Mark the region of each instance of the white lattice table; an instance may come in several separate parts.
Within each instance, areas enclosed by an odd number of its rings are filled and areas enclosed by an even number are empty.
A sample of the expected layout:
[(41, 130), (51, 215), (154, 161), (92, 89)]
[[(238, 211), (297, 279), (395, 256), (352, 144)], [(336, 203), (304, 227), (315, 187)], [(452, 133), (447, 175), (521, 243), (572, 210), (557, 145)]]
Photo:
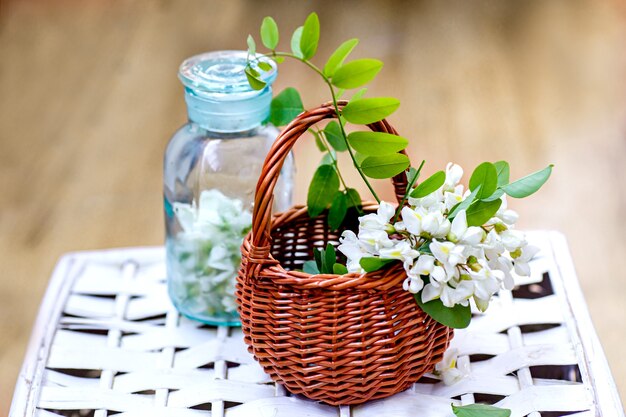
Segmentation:
[(602, 351), (592, 326), (563, 237), (556, 233), (536, 232), (529, 235), (530, 241), (543, 249), (532, 265), (533, 276), (518, 280), (515, 291), (502, 291), (485, 315), (475, 316), (469, 329), (457, 331), (452, 346), (460, 350), (459, 362), (469, 364), (471, 374), (455, 385), (446, 386), (432, 377), (425, 377), (411, 389), (390, 398), (350, 407), (332, 407), (291, 395), (268, 378), (245, 349), (240, 329), (212, 328), (180, 317), (169, 301), (165, 282), (163, 248), (125, 249), (69, 254), (59, 262), (42, 305), (16, 388), (10, 416), (148, 416), (283, 417), (452, 416), (450, 404), (489, 403), (512, 409), (512, 416), (624, 416), (623, 409)]

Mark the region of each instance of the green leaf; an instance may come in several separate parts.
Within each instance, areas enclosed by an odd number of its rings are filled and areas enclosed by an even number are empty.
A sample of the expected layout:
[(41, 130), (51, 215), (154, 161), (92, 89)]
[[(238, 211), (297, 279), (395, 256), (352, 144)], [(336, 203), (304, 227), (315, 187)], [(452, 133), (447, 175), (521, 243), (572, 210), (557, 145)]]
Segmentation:
[(289, 87), (284, 90), (272, 99), (269, 119), (272, 124), (276, 126), (284, 126), (288, 124), (304, 110), (301, 98), (298, 92), (295, 88)]
[(362, 98), (367, 91), (367, 88), (363, 88), (359, 90), (351, 97), (351, 100), (358, 100)]
[(317, 268), (321, 273), (323, 266), (323, 257), (324, 251), (323, 249), (321, 250), (317, 248), (314, 248), (314, 259), (316, 263)]
[(482, 187), (483, 186), (479, 186), (469, 195), (462, 201), (454, 206), (450, 211), (448, 215), (448, 218), (451, 222), (458, 212), (462, 210), (466, 210), (475, 200)]
[(357, 207), (361, 206), (362, 202), (362, 200), (357, 190), (353, 188), (347, 188), (346, 191), (347, 200), (348, 208), (353, 207)]
[(508, 162), (504, 161), (498, 161), (494, 163), (497, 173), (497, 184), (499, 188), (509, 183), (510, 169)]
[(333, 166), (329, 165), (320, 165), (317, 169), (313, 177), (309, 187), (307, 199), (308, 212), (310, 217), (316, 217), (330, 204), (339, 188), (339, 180), (336, 172)]
[(330, 243), (328, 243), (326, 249), (323, 253), (322, 261), (323, 265), (321, 272), (325, 274), (333, 274), (333, 267), (336, 262), (336, 252), (334, 246)]
[(493, 217), (500, 207), (502, 203), (501, 199), (490, 201), (477, 201), (471, 205), (469, 207), (466, 212), (468, 226), (482, 226)]
[(273, 69), (272, 65), (265, 61), (259, 61), (258, 64), (259, 68), (263, 70), (264, 71), (269, 71)]
[(393, 113), (399, 107), (400, 103), (398, 99), (387, 97), (382, 97), (378, 98), (367, 98), (350, 101), (344, 108), (341, 115), (348, 121), (355, 124), (370, 124), (381, 120)]
[(255, 55), (256, 53), (256, 44), (253, 37), (249, 34), (247, 38), (248, 52), (251, 55)]
[(347, 212), (348, 206), (347, 195), (340, 191), (335, 194), (335, 196), (331, 204), (330, 209), (328, 215), (328, 224), (331, 230), (337, 230), (342, 224)]
[(302, 53), (302, 57), (307, 60), (313, 57), (317, 50), (319, 40), (320, 30), (319, 18), (315, 12), (312, 12), (307, 18), (303, 27), (299, 45)]
[(347, 147), (338, 122), (334, 120), (329, 122), (326, 126), (324, 130), (324, 134), (330, 145), (336, 150), (340, 152), (346, 151)]
[(436, 321), (446, 326), (457, 329), (465, 328), (470, 325), (471, 317), (471, 310), (469, 305), (465, 307), (458, 304), (451, 308), (444, 306), (440, 299), (432, 300), (424, 304), (421, 299), (421, 291), (420, 293), (413, 295), (417, 303), (422, 310)]
[(310, 129), (307, 130), (313, 135), (315, 139), (315, 143), (319, 151), (324, 152), (328, 150), (322, 140), (319, 133), (316, 130)]
[(501, 198), (504, 193), (501, 187), (507, 185), (509, 181), (510, 170), (508, 162), (504, 161), (498, 161), (493, 164), (496, 168), (498, 177), (497, 183), (499, 188), (489, 197), (481, 199), (484, 201), (493, 201)]
[(427, 240), (418, 248), (418, 252), (422, 254), (427, 254), (432, 255), (432, 252), (429, 246), (431, 242)]
[(300, 58), (304, 57), (303, 56), (300, 45), (303, 29), (302, 25), (294, 30), (291, 40), (291, 49), (294, 55)]
[(365, 155), (379, 156), (393, 154), (406, 148), (408, 141), (407, 139), (393, 134), (379, 132), (363, 131), (357, 131), (349, 134), (347, 138), (350, 146), (358, 152)]
[(343, 275), (348, 274), (348, 270), (347, 267), (339, 263), (335, 263), (333, 266), (333, 273), (339, 275)]
[(285, 61), (285, 57), (281, 56), (272, 56), (274, 57), (270, 57), (278, 64), (279, 64)]
[(360, 40), (356, 39), (351, 39), (344, 42), (332, 53), (324, 67), (323, 72), (327, 77), (332, 77), (337, 68), (341, 66), (346, 58), (356, 46)]
[(502, 188), (507, 195), (516, 198), (523, 198), (533, 194), (540, 189), (543, 184), (547, 181), (551, 174), (553, 166), (552, 164), (542, 170), (536, 172), (511, 183), (503, 187)]
[(263, 45), (270, 50), (274, 50), (278, 44), (279, 40), (279, 33), (277, 25), (274, 19), (268, 16), (263, 19), (260, 30), (260, 33)]
[(354, 158), (358, 166), (361, 167), (364, 160), (367, 159), (367, 156), (357, 152), (355, 153), (354, 154)]
[(336, 70), (331, 80), (333, 85), (340, 88), (351, 89), (359, 87), (366, 84), (375, 78), (382, 68), (383, 64), (381, 60), (365, 58), (352, 61), (342, 66)]
[(454, 413), (457, 417), (510, 417), (511, 413), (510, 409), (499, 408), (494, 406), (481, 404), (471, 404), (463, 406), (458, 406), (452, 405), (452, 409)]
[(256, 90), (261, 90), (265, 88), (267, 84), (263, 81), (257, 78), (259, 75), (257, 71), (252, 68), (248, 67), (247, 67), (244, 72), (245, 72), (248, 82), (253, 89)]
[(310, 274), (315, 275), (319, 274), (320, 272), (317, 266), (316, 261), (312, 260), (310, 261), (306, 261), (303, 265), (303, 272)]
[(406, 173), (407, 178), (407, 182), (408, 184), (415, 183), (415, 181), (417, 181), (419, 175), (419, 171), (415, 168), (414, 167), (410, 167), (408, 171)]
[(388, 264), (398, 260), (394, 259), (383, 259), (376, 257), (363, 257), (359, 262), (362, 268), (367, 272), (371, 272), (376, 271), (382, 268)]
[(469, 188), (473, 191), (479, 186), (481, 186), (481, 190), (477, 195), (477, 199), (488, 198), (496, 191), (498, 184), (498, 177), (496, 167), (491, 162), (484, 162), (476, 167), (469, 181)]
[(335, 151), (331, 151), (325, 153), (322, 158), (320, 162), (320, 165), (334, 165), (333, 157), (334, 158), (336, 158), (336, 155), (330, 153)]
[(401, 173), (409, 167), (410, 161), (406, 155), (397, 153), (383, 156), (368, 156), (361, 164), (361, 169), (365, 175), (371, 178), (380, 179), (390, 178)]
[(446, 175), (444, 171), (438, 171), (418, 185), (411, 193), (410, 196), (414, 198), (421, 198), (426, 196), (432, 193), (437, 190), (445, 183)]

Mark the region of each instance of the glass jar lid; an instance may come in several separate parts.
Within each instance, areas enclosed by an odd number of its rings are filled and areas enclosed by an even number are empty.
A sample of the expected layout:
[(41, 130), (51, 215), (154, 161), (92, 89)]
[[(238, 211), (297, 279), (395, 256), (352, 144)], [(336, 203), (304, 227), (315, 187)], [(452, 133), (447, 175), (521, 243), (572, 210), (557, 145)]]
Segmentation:
[(193, 122), (208, 130), (218, 132), (239, 132), (252, 129), (262, 124), (269, 117), (272, 94), (271, 86), (277, 75), (276, 63), (270, 58), (261, 58), (271, 66), (270, 71), (261, 71), (258, 67), (258, 59), (251, 66), (260, 73), (260, 79), (266, 83), (266, 87), (260, 90), (255, 90), (249, 85), (245, 72), (248, 55), (247, 51), (215, 51), (194, 56), (184, 61), (181, 65), (179, 71), (179, 77), (185, 87), (185, 96), (189, 119)]
[[(250, 87), (245, 72), (248, 54), (246, 51), (216, 51), (200, 54), (186, 59), (181, 65), (179, 71), (179, 78), (186, 87), (192, 89), (196, 94), (214, 96), (224, 94), (258, 92)], [(262, 59), (273, 67), (270, 71), (263, 71), (258, 68), (258, 60), (251, 66), (260, 73), (260, 77), (266, 84), (271, 85), (277, 76), (276, 64), (273, 59)]]

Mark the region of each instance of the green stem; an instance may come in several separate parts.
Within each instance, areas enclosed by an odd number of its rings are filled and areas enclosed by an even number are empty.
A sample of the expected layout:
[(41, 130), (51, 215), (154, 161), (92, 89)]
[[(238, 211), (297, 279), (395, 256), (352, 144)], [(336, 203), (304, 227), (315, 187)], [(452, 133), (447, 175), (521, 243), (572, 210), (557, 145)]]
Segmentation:
[(417, 170), (414, 176), (408, 184), (404, 195), (397, 209), (393, 219), (393, 223), (395, 223), (408, 197), (412, 187), (415, 183), (419, 177), (421, 171), (425, 163), (425, 160), (423, 160)]
[(340, 129), (349, 154), (352, 160), (354, 166), (358, 172), (376, 201), (380, 204), (380, 199), (377, 195), (372, 186), (359, 166), (357, 162), (354, 154), (348, 142), (345, 130), (340, 118), (341, 113), (339, 109), (335, 92), (330, 79), (319, 68), (309, 61), (301, 58), (291, 53), (288, 53), (272, 51), (273, 53), (261, 55), (264, 57), (288, 57), (299, 61), (305, 64), (323, 78), (324, 82), (328, 85), (331, 93), (333, 105), (338, 118)]
[(351, 196), (348, 192), (348, 188), (349, 188), (344, 180), (342, 175), (339, 169), (338, 161), (333, 155), (330, 144), (327, 141), (323, 133), (318, 129), (316, 133), (326, 148), (331, 159), (334, 167), (337, 173), (341, 183), (348, 196), (352, 202), (352, 206), (356, 208), (360, 216), (363, 213), (360, 206), (357, 201), (353, 200)]

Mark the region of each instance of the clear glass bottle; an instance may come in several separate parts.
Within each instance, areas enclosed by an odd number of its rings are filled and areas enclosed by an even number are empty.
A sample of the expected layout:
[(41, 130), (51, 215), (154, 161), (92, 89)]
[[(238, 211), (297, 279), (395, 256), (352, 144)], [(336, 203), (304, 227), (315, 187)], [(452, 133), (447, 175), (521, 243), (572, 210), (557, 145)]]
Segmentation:
[[(266, 155), (278, 134), (278, 130), (266, 121), (269, 115), (272, 94), (271, 85), (276, 76), (276, 67), (272, 61), (273, 70), (262, 73), (267, 86), (261, 91), (251, 90), (244, 72), (247, 53), (243, 51), (218, 51), (195, 56), (183, 61), (178, 75), (184, 85), (189, 121), (176, 132), (167, 146), (164, 161), (164, 206), (166, 225), (166, 257), (169, 296), (177, 308), (184, 316), (214, 325), (240, 325), (234, 297), (236, 276), (240, 261), (240, 246), (251, 225), (251, 214), (256, 184)], [(284, 165), (275, 195), (274, 211), (282, 211), (292, 206), (293, 160), (291, 156)]]

